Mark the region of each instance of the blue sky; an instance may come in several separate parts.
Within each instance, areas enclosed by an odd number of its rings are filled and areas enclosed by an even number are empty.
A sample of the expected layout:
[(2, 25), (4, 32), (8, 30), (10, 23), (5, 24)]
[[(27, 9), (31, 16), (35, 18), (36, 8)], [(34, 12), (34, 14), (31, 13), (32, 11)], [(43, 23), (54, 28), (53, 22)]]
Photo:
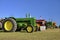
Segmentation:
[(8, 17), (11, 16), (18, 17), (22, 18), (25, 17), (26, 13), (30, 13), (32, 17), (36, 17), (36, 19), (40, 19), (40, 16), (44, 17), (42, 18), (44, 19), (48, 21), (49, 21), (49, 17), (52, 21), (55, 21), (59, 26), (60, 22), (60, 0), (0, 0), (0, 18)]

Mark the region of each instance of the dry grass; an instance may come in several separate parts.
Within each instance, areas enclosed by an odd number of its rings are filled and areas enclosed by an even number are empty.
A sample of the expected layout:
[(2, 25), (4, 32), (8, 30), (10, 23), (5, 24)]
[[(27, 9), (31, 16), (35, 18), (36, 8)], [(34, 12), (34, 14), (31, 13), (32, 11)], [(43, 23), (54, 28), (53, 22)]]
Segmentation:
[(22, 32), (0, 32), (0, 40), (60, 40), (60, 29), (47, 29), (46, 31), (42, 31), (30, 33)]

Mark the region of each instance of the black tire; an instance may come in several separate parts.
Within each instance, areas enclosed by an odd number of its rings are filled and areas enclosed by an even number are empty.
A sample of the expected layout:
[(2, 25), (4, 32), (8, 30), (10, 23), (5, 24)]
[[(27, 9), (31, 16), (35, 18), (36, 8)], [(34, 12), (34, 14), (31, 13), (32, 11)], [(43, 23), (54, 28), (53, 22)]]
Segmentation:
[[(9, 18), (5, 19), (2, 23), (2, 27), (3, 31), (8, 32), (15, 32), (17, 28), (17, 24), (15, 20), (11, 18)], [(10, 30), (8, 30), (5, 28), (5, 24), (7, 21), (11, 22), (13, 26), (12, 27)]]
[(38, 31), (37, 25), (35, 28), (35, 31)]
[[(33, 27), (30, 25), (26, 27), (26, 31), (29, 33), (32, 33), (33, 31)], [(29, 28), (30, 26), (31, 30)], [(30, 30), (30, 31), (29, 32), (29, 30)]]
[(36, 26), (36, 31), (40, 31), (40, 27)]
[(2, 22), (0, 22), (0, 30), (2, 30)]

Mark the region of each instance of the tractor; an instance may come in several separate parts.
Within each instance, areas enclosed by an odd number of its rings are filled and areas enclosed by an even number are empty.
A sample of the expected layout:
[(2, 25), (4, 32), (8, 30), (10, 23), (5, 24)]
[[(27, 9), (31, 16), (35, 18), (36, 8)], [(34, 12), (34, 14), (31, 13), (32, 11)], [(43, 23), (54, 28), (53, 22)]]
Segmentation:
[(40, 31), (41, 29), (41, 27), (45, 27), (46, 21), (42, 19), (38, 20), (36, 20), (37, 28), (36, 30)]
[(49, 21), (47, 22), (46, 23), (47, 28), (58, 28), (55, 22)]
[(16, 18), (12, 17), (8, 17), (4, 19), (3, 18), (2, 25), (2, 30), (5, 32), (13, 32), (17, 31), (26, 30), (26, 32), (30, 33), (34, 31), (36, 28), (36, 19), (34, 18)]

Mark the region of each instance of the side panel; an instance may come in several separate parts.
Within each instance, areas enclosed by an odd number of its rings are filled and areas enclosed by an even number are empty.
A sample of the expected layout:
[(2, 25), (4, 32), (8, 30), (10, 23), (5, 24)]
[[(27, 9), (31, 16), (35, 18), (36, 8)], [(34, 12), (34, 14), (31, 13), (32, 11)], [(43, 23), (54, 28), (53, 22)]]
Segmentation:
[(16, 18), (17, 25), (18, 23), (21, 27), (22, 24), (29, 25), (36, 26), (36, 19), (32, 18)]

